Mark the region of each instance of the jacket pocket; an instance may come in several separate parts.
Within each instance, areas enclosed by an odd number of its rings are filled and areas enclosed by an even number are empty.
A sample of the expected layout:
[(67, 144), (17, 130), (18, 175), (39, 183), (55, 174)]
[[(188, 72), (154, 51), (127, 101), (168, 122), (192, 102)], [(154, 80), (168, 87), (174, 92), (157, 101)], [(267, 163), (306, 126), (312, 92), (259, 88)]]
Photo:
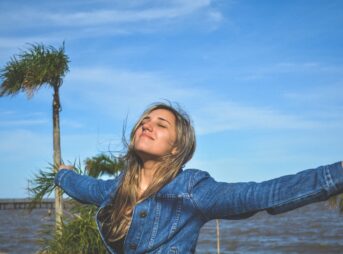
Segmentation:
[(178, 254), (179, 252), (177, 248), (178, 247), (171, 247), (168, 253), (169, 254)]

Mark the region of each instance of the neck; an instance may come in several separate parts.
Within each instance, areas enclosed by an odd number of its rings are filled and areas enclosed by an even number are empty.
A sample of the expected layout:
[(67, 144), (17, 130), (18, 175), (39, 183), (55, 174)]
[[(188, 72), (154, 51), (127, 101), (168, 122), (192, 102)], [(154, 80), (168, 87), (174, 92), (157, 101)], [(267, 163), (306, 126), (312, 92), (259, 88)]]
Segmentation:
[(140, 174), (140, 184), (139, 182), (140, 194), (141, 194), (145, 191), (152, 182), (154, 177), (154, 174), (157, 168), (158, 164), (158, 162), (151, 160), (147, 160), (149, 161), (144, 161), (143, 166), (141, 169)]

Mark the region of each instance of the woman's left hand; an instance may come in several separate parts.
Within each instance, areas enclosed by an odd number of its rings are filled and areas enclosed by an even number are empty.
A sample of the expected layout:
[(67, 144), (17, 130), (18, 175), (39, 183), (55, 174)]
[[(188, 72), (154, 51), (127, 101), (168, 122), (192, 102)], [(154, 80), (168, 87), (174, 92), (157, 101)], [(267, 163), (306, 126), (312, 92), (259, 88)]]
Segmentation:
[(73, 170), (74, 166), (70, 165), (66, 165), (62, 164), (59, 166), (59, 170), (64, 169)]

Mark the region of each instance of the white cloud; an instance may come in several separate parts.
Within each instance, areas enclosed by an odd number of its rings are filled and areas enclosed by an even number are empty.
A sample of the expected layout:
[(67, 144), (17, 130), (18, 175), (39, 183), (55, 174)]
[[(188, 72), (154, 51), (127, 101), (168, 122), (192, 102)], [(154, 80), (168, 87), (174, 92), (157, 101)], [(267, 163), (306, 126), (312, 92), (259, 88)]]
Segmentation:
[(14, 115), (16, 112), (12, 110), (0, 110), (0, 116), (7, 116)]
[(216, 100), (212, 98), (213, 99), (201, 107), (195, 114), (195, 121), (197, 125), (198, 132), (204, 134), (214, 132), (230, 130), (255, 129), (309, 129), (322, 127), (325, 125), (317, 121), (304, 119), (304, 118), (298, 115), (290, 114), (267, 108), (261, 107), (255, 107), (232, 102)]
[(5, 12), (0, 19), (2, 23), (10, 24), (14, 22), (18, 25), (27, 26), (43, 26), (47, 25), (72, 27), (97, 26), (106, 24), (117, 25), (115, 24), (136, 23), (155, 21), (160, 21), (180, 18), (201, 11), (210, 12), (216, 22), (219, 20), (220, 13), (211, 7), (211, 1), (207, 0), (185, 0), (181, 1), (168, 1), (156, 4), (154, 1), (146, 1), (138, 5), (134, 5), (131, 3), (116, 5), (99, 4), (96, 6), (91, 6), (87, 11), (82, 1), (78, 3), (83, 6), (82, 11), (75, 11), (75, 7), (71, 6), (63, 9), (51, 10), (51, 5), (48, 9), (44, 9), (44, 6), (30, 7), (23, 8)]
[[(51, 127), (51, 112), (49, 112), (49, 116), (42, 112), (27, 112), (13, 111), (7, 110), (9, 111), (0, 111), (0, 126), (3, 129), (18, 128), (22, 128), (29, 129), (32, 127), (38, 127), (42, 128)], [(74, 119), (64, 117), (60, 120), (63, 127), (78, 129), (84, 127), (84, 124)]]
[(0, 147), (1, 161), (8, 160), (18, 160), (23, 161), (28, 160), (31, 158), (36, 158), (40, 157), (43, 158), (47, 156), (47, 147), (52, 147), (52, 136), (40, 133), (39, 134), (23, 129), (10, 129), (12, 130), (4, 131), (0, 132), (0, 140), (1, 138)]
[[(191, 2), (184, 1), (180, 1), (178, 5), (170, 7), (158, 8), (151, 8), (136, 10), (100, 10), (85, 12), (67, 13), (49, 13), (43, 17), (47, 21), (59, 26), (70, 26), (74, 27), (79, 26), (83, 26), (109, 24), (113, 24), (132, 23), (173, 19), (188, 15), (208, 5), (208, 1), (204, 4), (195, 4), (200, 2), (195, 0), (193, 4), (188, 4)], [(213, 11), (211, 13), (218, 21), (218, 14)]]
[[(52, 161), (53, 148), (52, 143), (52, 133), (42, 133), (39, 131), (29, 131), (31, 130), (21, 129), (17, 129), (5, 131), (0, 131), (0, 160), (3, 164), (6, 161), (11, 161), (16, 163), (28, 161), (32, 160), (39, 161), (44, 165)], [(89, 156), (93, 156), (101, 152), (105, 152), (111, 149), (119, 149), (121, 137), (106, 133), (99, 134), (95, 133), (85, 133), (81, 134), (63, 134), (61, 138), (62, 156), (65, 161), (73, 161), (79, 158), (82, 160)]]
[[(17, 51), (18, 48), (22, 47), (28, 42), (42, 42), (50, 44), (61, 43), (62, 40), (71, 40), (102, 36), (125, 35), (135, 33), (152, 33), (169, 30), (175, 27), (178, 29), (182, 28), (179, 23), (190, 19), (195, 22), (187, 22), (188, 25), (216, 29), (223, 19), (221, 12), (212, 6), (212, 1), (208, 0), (199, 0), (195, 1), (187, 0), (181, 1), (176, 0), (161, 2), (149, 1), (125, 2), (127, 1), (110, 2), (112, 1), (90, 4), (86, 4), (82, 1), (70, 3), (62, 1), (62, 3), (23, 6), (13, 3), (7, 5), (0, 16), (0, 22), (2, 25), (0, 31), (3, 35), (0, 41), (0, 49), (3, 49), (0, 55), (4, 55), (6, 59)], [(15, 52), (8, 54), (8, 49), (15, 49)]]
[(44, 42), (44, 44), (58, 44), (58, 48), (62, 43), (63, 39), (67, 35), (63, 35), (56, 33), (51, 33), (47, 34), (43, 34), (35, 36), (26, 36), (21, 34), (17, 36), (7, 37), (1, 37), (0, 44), (0, 61), (6, 62), (14, 55), (15, 55), (19, 54), (21, 50), (25, 50), (30, 47), (28, 43), (40, 43)]
[(27, 120), (24, 119), (20, 120), (0, 120), (0, 126), (4, 127), (17, 126), (24, 126), (41, 125), (46, 125), (49, 121), (46, 119), (37, 119)]
[(291, 91), (284, 93), (284, 97), (290, 100), (305, 103), (319, 103), (323, 106), (334, 102), (338, 102), (337, 105), (342, 101), (343, 89), (343, 81), (332, 84), (328, 84), (320, 86), (311, 86), (310, 90), (309, 88), (298, 89), (295, 91)]
[(43, 126), (48, 124), (50, 119), (48, 119), (45, 116), (43, 112), (25, 112), (25, 113), (13, 110), (1, 110), (0, 113), (0, 126), (3, 128), (7, 128), (35, 126)]
[(339, 74), (343, 72), (343, 67), (338, 65), (329, 65), (318, 62), (277, 62), (279, 63), (274, 63), (270, 65), (264, 66), (254, 66), (253, 70), (249, 70), (242, 73), (240, 78), (244, 80), (254, 80), (281, 74), (298, 73), (306, 74), (311, 73), (319, 74), (317, 73), (335, 74)]
[(216, 11), (210, 11), (209, 13), (208, 11), (208, 16), (210, 20), (215, 21), (215, 23), (218, 23), (222, 21), (223, 20), (223, 16), (220, 12)]
[[(140, 112), (145, 106), (155, 101), (160, 101), (164, 99), (168, 99), (172, 101), (179, 101), (186, 100), (190, 95), (195, 96), (202, 92), (195, 89), (186, 89), (167, 77), (164, 77), (162, 73), (136, 72), (125, 70), (114, 70), (97, 68), (93, 69), (74, 69), (72, 74), (66, 79), (65, 83), (71, 83), (73, 86), (66, 84), (64, 88), (65, 93), (64, 100), (68, 103), (74, 104), (75, 108), (79, 105), (99, 108), (101, 112), (106, 112), (110, 115), (126, 112), (132, 110)], [(82, 99), (83, 103), (78, 102), (74, 103), (72, 98), (65, 98), (70, 94), (78, 93), (78, 99)]]
[[(109, 115), (118, 115), (123, 116), (123, 112), (130, 110), (140, 113), (146, 106), (152, 102), (166, 99), (179, 102), (191, 110), (191, 114), (196, 126), (197, 132), (203, 134), (236, 129), (309, 129), (326, 127), (330, 127), (329, 123), (321, 122), (315, 119), (308, 118), (300, 112), (294, 113), (283, 112), (266, 106), (265, 107), (241, 104), (241, 103), (222, 99), (218, 94), (205, 89), (195, 89), (195, 85), (190, 88), (176, 80), (161, 73), (136, 72), (125, 70), (115, 70), (97, 68), (93, 69), (81, 69), (73, 70), (73, 74), (69, 76), (68, 80), (73, 86), (66, 85), (65, 97), (73, 93), (72, 90), (78, 91), (78, 102), (73, 105), (71, 98), (67, 99), (72, 107), (78, 104), (87, 105), (94, 110), (95, 107), (98, 112), (104, 112)], [(81, 97), (82, 102), (79, 101)]]

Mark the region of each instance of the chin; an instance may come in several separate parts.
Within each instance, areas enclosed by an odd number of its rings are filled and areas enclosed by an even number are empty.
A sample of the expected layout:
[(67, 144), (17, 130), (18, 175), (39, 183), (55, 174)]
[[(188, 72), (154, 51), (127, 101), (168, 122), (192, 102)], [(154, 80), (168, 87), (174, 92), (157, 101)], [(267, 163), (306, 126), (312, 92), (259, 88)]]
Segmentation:
[(136, 153), (139, 158), (143, 161), (152, 160), (159, 161), (160, 159), (163, 155), (157, 154), (152, 153), (145, 150), (135, 150)]

